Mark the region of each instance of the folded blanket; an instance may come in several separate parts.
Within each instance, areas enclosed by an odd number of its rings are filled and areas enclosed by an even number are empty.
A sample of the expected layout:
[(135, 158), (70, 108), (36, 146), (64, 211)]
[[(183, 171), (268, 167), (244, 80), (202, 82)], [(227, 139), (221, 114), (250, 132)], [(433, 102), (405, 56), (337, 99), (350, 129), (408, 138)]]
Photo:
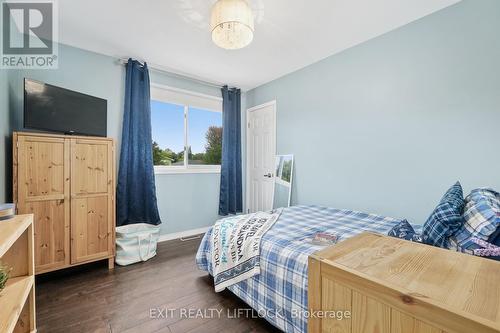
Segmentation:
[(278, 219), (281, 213), (282, 209), (269, 212), (259, 212), (235, 218), (224, 219), (217, 221), (213, 228), (212, 237), (212, 244), (213, 248), (212, 255), (213, 271), (215, 291), (219, 292), (223, 290), (227, 287), (256, 275), (260, 274), (260, 245), (262, 237)]

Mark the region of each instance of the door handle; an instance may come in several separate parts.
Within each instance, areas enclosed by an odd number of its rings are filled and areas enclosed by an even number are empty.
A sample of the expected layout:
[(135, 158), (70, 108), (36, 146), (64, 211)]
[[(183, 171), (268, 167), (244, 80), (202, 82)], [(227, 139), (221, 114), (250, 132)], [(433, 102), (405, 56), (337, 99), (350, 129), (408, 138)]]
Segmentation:
[(270, 173), (266, 174), (263, 176), (266, 177), (271, 178), (272, 176), (272, 174)]

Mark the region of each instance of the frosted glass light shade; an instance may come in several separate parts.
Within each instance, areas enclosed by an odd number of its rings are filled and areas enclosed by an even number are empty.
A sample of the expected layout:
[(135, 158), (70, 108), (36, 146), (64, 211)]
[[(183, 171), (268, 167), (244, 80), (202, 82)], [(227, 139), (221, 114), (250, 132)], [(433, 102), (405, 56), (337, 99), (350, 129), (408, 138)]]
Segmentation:
[(214, 5), (212, 9), (211, 20), (211, 30), (213, 42), (220, 47), (226, 49), (240, 49), (252, 43), (254, 30), (254, 21), (253, 14), (251, 9), (245, 0), (218, 0)]

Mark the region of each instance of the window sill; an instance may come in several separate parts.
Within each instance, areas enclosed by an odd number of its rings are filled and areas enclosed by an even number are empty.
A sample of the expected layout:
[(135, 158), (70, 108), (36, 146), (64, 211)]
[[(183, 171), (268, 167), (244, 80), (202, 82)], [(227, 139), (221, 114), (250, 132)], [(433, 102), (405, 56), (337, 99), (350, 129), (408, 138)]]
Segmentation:
[(154, 169), (155, 175), (170, 174), (220, 174), (221, 170), (220, 166), (210, 167), (161, 167), (155, 166)]

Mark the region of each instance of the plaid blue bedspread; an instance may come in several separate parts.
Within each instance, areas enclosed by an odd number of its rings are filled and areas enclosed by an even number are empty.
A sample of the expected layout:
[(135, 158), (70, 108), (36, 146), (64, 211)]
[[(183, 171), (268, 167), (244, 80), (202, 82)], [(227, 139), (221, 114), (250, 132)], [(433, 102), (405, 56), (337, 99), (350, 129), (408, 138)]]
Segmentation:
[[(390, 229), (401, 220), (353, 211), (316, 206), (295, 206), (284, 209), (279, 219), (275, 224), (262, 238), (260, 256), (261, 274), (228, 287), (231, 291), (268, 320), (273, 325), (286, 332), (307, 332), (307, 318), (303, 315), (307, 308), (307, 290), (308, 276), (307, 261), (309, 255), (323, 248), (322, 246), (314, 245), (303, 240), (319, 232), (336, 232), (341, 234), (341, 240), (351, 237), (364, 231), (369, 231), (387, 234)], [(211, 228), (205, 235), (201, 243), (196, 256), (196, 261), (199, 268), (212, 274), (211, 261)]]

